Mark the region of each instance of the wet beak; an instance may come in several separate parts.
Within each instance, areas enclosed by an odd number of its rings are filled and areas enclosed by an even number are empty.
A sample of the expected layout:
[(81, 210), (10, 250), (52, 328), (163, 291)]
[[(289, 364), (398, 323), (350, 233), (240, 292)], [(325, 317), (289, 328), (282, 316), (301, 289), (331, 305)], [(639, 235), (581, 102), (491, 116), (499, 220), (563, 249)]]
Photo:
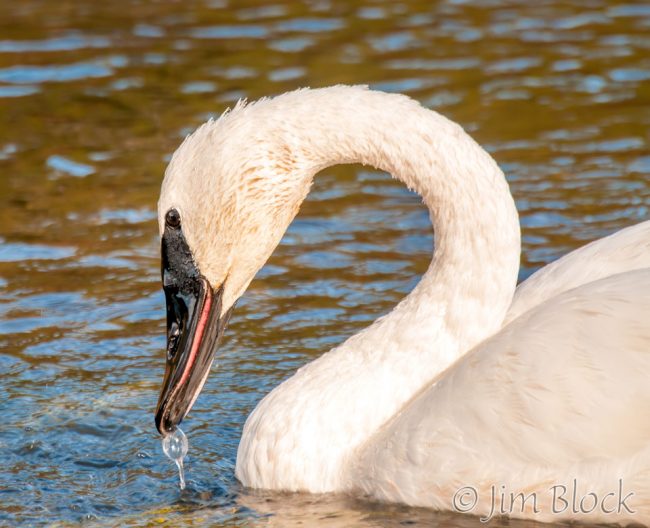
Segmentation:
[(223, 335), (231, 310), (222, 315), (222, 288), (214, 290), (205, 278), (199, 277), (191, 291), (183, 292), (169, 288), (165, 288), (167, 311), (167, 353), (166, 368), (155, 417), (156, 426), (161, 435), (165, 435), (173, 432), (190, 410), (198, 396), (208, 376), (216, 349)]

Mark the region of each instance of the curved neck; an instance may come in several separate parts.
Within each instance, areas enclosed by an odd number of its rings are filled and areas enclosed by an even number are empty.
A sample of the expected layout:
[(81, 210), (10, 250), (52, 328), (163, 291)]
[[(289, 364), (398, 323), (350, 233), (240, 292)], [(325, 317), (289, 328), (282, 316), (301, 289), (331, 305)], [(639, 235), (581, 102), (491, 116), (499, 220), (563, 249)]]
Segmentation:
[[(287, 99), (283, 121), (277, 132), (307, 180), (324, 167), (345, 163), (362, 163), (388, 172), (421, 195), (429, 210), (435, 234), (435, 248), (432, 263), (416, 287), (391, 313), (302, 369), (266, 397), (248, 419), (238, 454), (237, 475), (247, 485), (323, 492), (343, 489), (348, 458), (413, 396), (456, 359), (500, 327), (515, 290), (520, 247), (518, 216), (505, 179), (495, 162), (459, 126), (403, 96), (392, 95), (355, 88), (337, 87), (329, 89), (298, 92), (279, 97)], [(270, 445), (271, 421), (284, 424), (272, 454), (262, 452)], [(293, 446), (284, 453), (284, 444)]]
[[(401, 334), (427, 323), (436, 334), (443, 332), (449, 334), (450, 344), (443, 354), (449, 361), (454, 359), (500, 327), (515, 290), (520, 254), (520, 236), (518, 215), (505, 178), (493, 159), (456, 124), (406, 97), (352, 88), (337, 87), (341, 91), (337, 98), (328, 93), (319, 102), (301, 98), (285, 116), (284, 128), (312, 132), (290, 138), (292, 154), (309, 168), (306, 173), (312, 175), (328, 166), (347, 163), (361, 163), (386, 171), (420, 195), (429, 210), (435, 235), (435, 248), (432, 262), (416, 288), (388, 317), (405, 319)], [(443, 325), (437, 329), (433, 319)], [(320, 90), (310, 93), (317, 98)]]

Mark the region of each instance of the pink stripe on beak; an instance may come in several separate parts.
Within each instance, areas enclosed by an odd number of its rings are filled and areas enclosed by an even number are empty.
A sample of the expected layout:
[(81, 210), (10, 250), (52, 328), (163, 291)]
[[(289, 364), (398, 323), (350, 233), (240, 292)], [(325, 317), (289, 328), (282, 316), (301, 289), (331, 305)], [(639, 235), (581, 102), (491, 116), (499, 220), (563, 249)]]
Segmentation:
[(204, 305), (202, 309), (191, 348), (189, 357), (182, 376), (178, 386), (180, 387), (184, 385), (189, 377), (197, 356), (198, 350), (202, 340), (208, 320), (212, 303), (213, 296), (211, 288), (207, 287), (206, 290), (207, 293)]

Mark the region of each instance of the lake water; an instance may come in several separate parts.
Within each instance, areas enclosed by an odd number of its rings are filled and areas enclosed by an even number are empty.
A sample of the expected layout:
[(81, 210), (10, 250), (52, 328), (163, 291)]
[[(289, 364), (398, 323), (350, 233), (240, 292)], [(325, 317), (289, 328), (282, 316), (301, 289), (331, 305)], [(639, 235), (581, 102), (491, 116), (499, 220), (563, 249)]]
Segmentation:
[(404, 92), (460, 123), (494, 155), (508, 177), (522, 217), (523, 249), (521, 278), (577, 246), (650, 216), (650, 7), (639, 2), (490, 1), (473, 3), (461, 0), (374, 2), (318, 0), (270, 3), (250, 0), (67, 2), (26, 0), (0, 3), (0, 525), (211, 526), (480, 526), (478, 519), (335, 497), (254, 493), (242, 489), (233, 477), (235, 454), (243, 421), (261, 397), (298, 367), (384, 314), (414, 285), (428, 263), (433, 241), (427, 215), (419, 199), (384, 174), (353, 166), (323, 172), (283, 242), (238, 305), (205, 389), (184, 425), (191, 446), (186, 465), (188, 488), (180, 492), (176, 467), (162, 453), (152, 417), (164, 368), (164, 299), (161, 292), (155, 207), (165, 162), (187, 132), (244, 96), (252, 99), (302, 86), (363, 83), (383, 90)]

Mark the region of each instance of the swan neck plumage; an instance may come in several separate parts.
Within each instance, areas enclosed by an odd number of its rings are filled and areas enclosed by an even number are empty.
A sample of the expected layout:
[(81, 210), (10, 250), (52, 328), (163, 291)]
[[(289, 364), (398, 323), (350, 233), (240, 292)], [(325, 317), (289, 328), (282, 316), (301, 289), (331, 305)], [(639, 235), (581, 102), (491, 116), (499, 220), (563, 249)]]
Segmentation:
[(307, 192), (313, 176), (325, 167), (347, 163), (360, 163), (384, 170), (421, 195), (430, 212), (435, 238), (433, 261), (417, 286), (395, 309), (368, 328), (306, 366), (266, 396), (250, 416), (244, 429), (237, 459), (237, 477), (247, 486), (318, 492), (344, 490), (352, 454), (402, 408), (404, 404), (464, 352), (499, 329), (515, 289), (520, 249), (518, 217), (505, 178), (493, 159), (456, 124), (406, 97), (350, 87), (336, 87), (327, 89), (298, 91), (251, 106), (250, 119), (257, 107), (260, 118), (279, 117), (272, 129), (276, 150), (299, 175), (295, 185)]
[[(430, 267), (412, 293), (405, 300), (407, 310), (397, 310), (400, 316), (413, 322), (402, 328), (416, 327), (442, 315), (459, 346), (465, 350), (500, 327), (514, 292), (519, 265), (520, 239), (518, 215), (504, 175), (495, 162), (460, 126), (405, 96), (347, 87), (336, 87), (328, 89), (292, 92), (293, 100), (283, 108), (283, 122), (277, 133), (286, 143), (285, 151), (292, 159), (292, 165), (303, 168), (304, 189), (308, 189), (315, 174), (327, 167), (340, 164), (359, 163), (386, 171), (421, 196), (429, 212), (435, 236), (435, 249)], [(417, 315), (428, 311), (424, 318)]]

